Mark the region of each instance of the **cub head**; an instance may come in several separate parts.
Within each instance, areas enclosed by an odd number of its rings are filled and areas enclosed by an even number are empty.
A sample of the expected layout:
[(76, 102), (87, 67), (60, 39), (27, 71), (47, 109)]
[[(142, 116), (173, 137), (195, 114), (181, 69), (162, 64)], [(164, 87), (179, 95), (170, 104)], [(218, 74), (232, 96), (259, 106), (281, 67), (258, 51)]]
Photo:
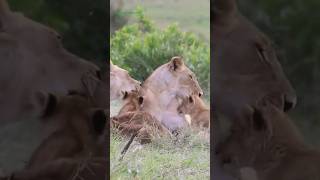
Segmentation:
[(301, 147), (301, 144), (304, 144), (302, 137), (295, 126), (287, 115), (272, 102), (265, 99), (258, 103), (257, 107), (248, 107), (248, 112), (245, 116), (246, 121), (240, 121), (233, 124), (231, 130), (231, 134), (224, 143), (223, 142), (217, 151), (217, 156), (224, 167), (232, 173), (237, 173), (238, 170), (243, 167), (258, 167), (270, 163), (270, 160), (279, 160), (286, 155), (286, 151), (288, 147)]
[(103, 134), (106, 127), (106, 116), (104, 110), (102, 109), (92, 107), (91, 103), (89, 102), (88, 97), (82, 95), (76, 92), (72, 91), (67, 95), (61, 96), (57, 96), (53, 94), (49, 93), (45, 93), (39, 92), (35, 95), (37, 105), (40, 107), (40, 119), (44, 122), (50, 122), (57, 123), (60, 127), (64, 128), (67, 126), (72, 126), (72, 128), (76, 128), (81, 127), (87, 129), (90, 134), (96, 136), (104, 135)]
[(125, 103), (128, 102), (132, 104), (133, 103), (137, 110), (141, 108), (144, 102), (144, 98), (141, 94), (141, 93), (135, 90), (134, 91), (128, 92), (124, 94), (123, 99), (123, 100)]
[(189, 114), (191, 111), (192, 113), (192, 111), (195, 106), (195, 96), (189, 96), (188, 98), (184, 98), (181, 103), (178, 107), (177, 110), (179, 114)]

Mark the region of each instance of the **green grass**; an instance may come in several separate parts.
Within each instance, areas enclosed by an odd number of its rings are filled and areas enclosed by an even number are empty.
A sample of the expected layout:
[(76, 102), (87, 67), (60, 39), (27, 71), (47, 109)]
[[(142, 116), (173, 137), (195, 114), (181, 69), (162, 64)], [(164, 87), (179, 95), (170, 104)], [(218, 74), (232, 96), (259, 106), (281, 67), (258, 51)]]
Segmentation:
[(112, 180), (133, 179), (145, 180), (154, 179), (205, 179), (209, 179), (209, 172), (210, 162), (209, 147), (210, 147), (208, 138), (194, 132), (186, 132), (181, 137), (170, 139), (171, 138), (156, 139), (151, 144), (143, 145), (143, 146), (136, 142), (132, 144), (122, 160), (119, 160), (120, 156), (120, 152), (128, 140), (120, 137), (116, 134), (111, 134), (110, 155), (110, 160), (111, 164), (110, 171)]
[[(166, 137), (155, 139), (151, 144), (147, 144), (142, 146), (138, 143), (134, 141), (121, 161), (118, 159), (122, 156), (119, 154), (129, 139), (121, 137), (113, 130), (111, 134), (110, 145), (110, 166), (111, 180), (118, 180), (137, 179), (141, 180), (162, 179), (183, 179), (202, 180), (209, 179), (210, 165), (210, 143), (208, 134), (204, 132), (196, 132), (186, 128), (177, 138)], [(116, 102), (111, 102), (110, 111), (111, 116), (116, 115), (122, 103)]]
[(155, 23), (161, 27), (165, 27), (170, 24), (174, 23), (178, 23), (185, 31), (191, 31), (197, 34), (209, 43), (210, 35), (210, 0), (200, 0), (196, 1), (192, 0), (152, 0), (154, 1), (146, 0), (135, 1), (129, 0), (124, 0), (125, 5), (124, 10), (132, 11), (137, 5), (144, 7), (147, 16), (151, 18)]

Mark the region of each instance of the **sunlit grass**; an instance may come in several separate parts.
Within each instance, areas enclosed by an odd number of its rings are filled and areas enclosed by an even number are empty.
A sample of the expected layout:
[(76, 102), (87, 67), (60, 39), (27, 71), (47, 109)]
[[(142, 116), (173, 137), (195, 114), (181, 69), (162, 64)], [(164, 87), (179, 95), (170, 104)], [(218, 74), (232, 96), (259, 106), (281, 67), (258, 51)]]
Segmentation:
[(207, 135), (189, 130), (185, 130), (176, 138), (163, 138), (155, 139), (153, 143), (142, 146), (136, 142), (133, 143), (121, 161), (119, 160), (121, 151), (128, 140), (122, 138), (115, 133), (111, 133), (110, 155), (111, 169), (111, 179), (115, 180), (126, 179), (179, 179), (209, 179), (210, 164), (209, 143), (209, 139)]

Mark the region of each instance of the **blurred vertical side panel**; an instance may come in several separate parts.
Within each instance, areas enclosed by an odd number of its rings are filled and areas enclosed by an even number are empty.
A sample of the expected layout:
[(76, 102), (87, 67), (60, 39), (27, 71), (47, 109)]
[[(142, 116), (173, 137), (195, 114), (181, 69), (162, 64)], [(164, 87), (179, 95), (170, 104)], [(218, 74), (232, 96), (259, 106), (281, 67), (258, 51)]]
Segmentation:
[[(39, 180), (44, 179), (81, 179), (85, 180), (94, 179), (100, 180), (109, 179), (109, 66), (109, 24), (107, 18), (109, 18), (109, 1), (103, 0), (57, 0), (53, 1), (39, 0), (31, 2), (16, 0), (0, 0), (0, 138), (0, 179), (14, 178), (22, 180), (27, 179)], [(82, 169), (79, 165), (89, 165)], [(82, 155), (90, 154), (90, 157)]]

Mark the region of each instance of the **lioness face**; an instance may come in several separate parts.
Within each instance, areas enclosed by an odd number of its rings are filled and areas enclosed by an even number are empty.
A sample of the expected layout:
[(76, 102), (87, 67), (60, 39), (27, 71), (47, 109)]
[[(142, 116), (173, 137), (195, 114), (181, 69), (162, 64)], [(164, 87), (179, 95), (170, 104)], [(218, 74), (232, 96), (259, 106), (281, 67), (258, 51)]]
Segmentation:
[(110, 100), (113, 100), (118, 99), (124, 96), (132, 91), (137, 90), (140, 88), (140, 84), (142, 84), (138, 81), (137, 81), (130, 77), (129, 72), (117, 66), (110, 63)]
[(169, 89), (174, 89), (174, 90), (179, 93), (177, 94), (183, 97), (187, 97), (193, 95), (203, 96), (203, 92), (199, 84), (195, 75), (185, 64), (182, 58), (180, 57), (173, 57), (169, 63), (167, 65), (168, 74), (163, 74), (168, 76), (163, 79), (167, 80), (167, 84), (169, 84), (168, 90)]
[(279, 61), (271, 40), (244, 17), (240, 13), (237, 9), (236, 0), (217, 0), (214, 10), (213, 22), (211, 24), (213, 27), (213, 39), (212, 43), (213, 53), (213, 80), (215, 84), (213, 91), (214, 100), (217, 110), (221, 111), (225, 114), (233, 114), (235, 108), (241, 108), (245, 104), (253, 105), (259, 99), (271, 93), (277, 93), (282, 95), (274, 98), (283, 99), (285, 102), (278, 107), (284, 111), (287, 111), (295, 107), (296, 101), (296, 95), (294, 90), (285, 75)]

